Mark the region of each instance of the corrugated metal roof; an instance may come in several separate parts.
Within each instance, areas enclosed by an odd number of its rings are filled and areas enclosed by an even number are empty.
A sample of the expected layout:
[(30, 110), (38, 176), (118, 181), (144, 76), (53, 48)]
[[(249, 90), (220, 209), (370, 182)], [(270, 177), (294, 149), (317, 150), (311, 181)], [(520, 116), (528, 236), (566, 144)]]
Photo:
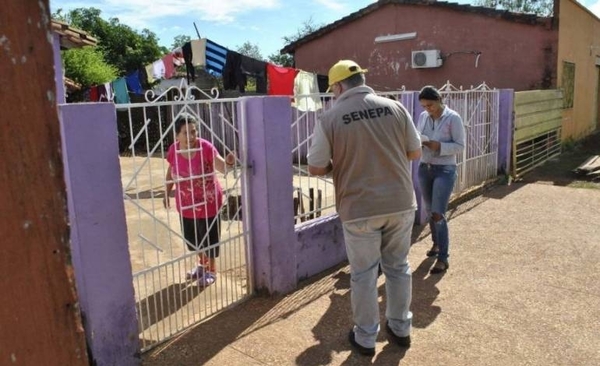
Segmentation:
[(63, 22), (55, 20), (52, 20), (51, 24), (52, 26), (52, 30), (60, 35), (61, 35), (61, 48), (64, 49), (77, 48), (85, 46), (96, 46), (98, 41), (93, 37), (86, 32), (79, 29), (73, 27)]
[(508, 21), (531, 24), (535, 25), (540, 24), (547, 24), (550, 18), (546, 17), (540, 17), (534, 14), (516, 13), (479, 6), (432, 0), (380, 0), (372, 4), (315, 31), (296, 41), (285, 46), (280, 52), (282, 54), (293, 53), (300, 46), (324, 35), (343, 25), (347, 24), (379, 9), (387, 5), (412, 5), (440, 7), (465, 12), (474, 13), (486, 16), (504, 19)]

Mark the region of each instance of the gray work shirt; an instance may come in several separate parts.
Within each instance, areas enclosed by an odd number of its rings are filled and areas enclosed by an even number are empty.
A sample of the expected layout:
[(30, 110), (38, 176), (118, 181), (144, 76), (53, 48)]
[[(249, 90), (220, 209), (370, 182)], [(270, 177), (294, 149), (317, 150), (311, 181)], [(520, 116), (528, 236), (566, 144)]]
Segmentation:
[(317, 167), (326, 167), (332, 161), (332, 172), (336, 195), (336, 207), (340, 217), (343, 222), (389, 214), (415, 210), (417, 206), (411, 176), (410, 162), (407, 156), (407, 151), (418, 151), (420, 147), (420, 139), (411, 117), (401, 103), (376, 95), (370, 87), (361, 86), (346, 90), (335, 102), (333, 107), (322, 115), (314, 130), (308, 156), (309, 165)]

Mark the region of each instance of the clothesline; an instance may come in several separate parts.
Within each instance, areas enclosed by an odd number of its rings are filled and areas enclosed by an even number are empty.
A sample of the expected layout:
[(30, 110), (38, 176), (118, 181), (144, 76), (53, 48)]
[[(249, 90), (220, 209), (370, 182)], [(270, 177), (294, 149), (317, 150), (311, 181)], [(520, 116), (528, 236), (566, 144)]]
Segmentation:
[[(316, 94), (325, 92), (327, 88), (327, 76), (317, 74), (294, 68), (275, 65), (269, 62), (258, 60), (228, 49), (206, 38), (190, 41), (170, 52), (159, 59), (111, 82), (91, 87), (89, 91), (89, 101), (113, 101), (117, 103), (130, 103), (129, 93), (142, 94), (157, 80), (170, 79), (176, 75), (177, 68), (185, 65), (187, 83), (193, 83), (196, 79), (196, 68), (202, 68), (214, 76), (222, 76), (224, 90), (238, 90), (243, 94), (246, 90), (248, 77), (256, 79), (256, 92), (261, 94), (290, 96)], [(308, 103), (305, 107), (311, 109), (319, 107), (319, 102), (315, 101)]]

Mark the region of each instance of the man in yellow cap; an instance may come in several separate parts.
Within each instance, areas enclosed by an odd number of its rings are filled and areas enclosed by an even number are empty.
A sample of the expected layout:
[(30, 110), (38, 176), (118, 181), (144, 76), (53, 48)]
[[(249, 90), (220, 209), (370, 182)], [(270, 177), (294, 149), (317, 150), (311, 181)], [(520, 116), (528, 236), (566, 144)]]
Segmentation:
[(417, 206), (411, 177), (410, 162), (421, 157), (420, 139), (411, 117), (405, 108), (399, 102), (376, 95), (373, 89), (365, 85), (365, 75), (367, 71), (351, 60), (341, 60), (329, 69), (329, 90), (334, 94), (335, 100), (331, 109), (324, 113), (315, 127), (308, 156), (309, 172), (314, 175), (325, 175), (332, 172), (336, 196), (336, 208), (342, 222), (347, 254), (351, 270), (351, 298), (354, 326), (349, 335), (349, 342), (355, 350), (364, 355), (374, 356), (376, 340), (380, 326), (377, 285), (378, 269), (380, 264), (386, 279), (386, 329), (390, 340), (404, 348), (409, 347), (412, 316), (410, 311), (412, 279), (407, 257), (409, 252), (411, 233)]

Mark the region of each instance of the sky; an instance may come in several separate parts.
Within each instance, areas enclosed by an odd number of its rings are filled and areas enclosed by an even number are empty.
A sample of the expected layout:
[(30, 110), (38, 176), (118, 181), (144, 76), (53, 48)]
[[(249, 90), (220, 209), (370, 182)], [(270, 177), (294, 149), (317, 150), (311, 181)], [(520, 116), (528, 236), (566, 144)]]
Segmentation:
[[(155, 33), (159, 39), (159, 44), (170, 49), (175, 35), (187, 35), (194, 39), (198, 37), (194, 22), (201, 37), (209, 39), (229, 49), (235, 50), (247, 41), (258, 46), (263, 58), (279, 52), (285, 45), (282, 37), (295, 35), (305, 22), (312, 20), (313, 25), (326, 25), (376, 2), (375, 0), (192, 0), (96, 0), (49, 0), (52, 13), (61, 8), (65, 12), (72, 9), (84, 7), (95, 7), (102, 11), (101, 16), (105, 19), (116, 17), (119, 21), (139, 31), (146, 28)], [(600, 0), (581, 0), (579, 2), (600, 18)], [(452, 0), (449, 2), (471, 3), (471, 0)]]

